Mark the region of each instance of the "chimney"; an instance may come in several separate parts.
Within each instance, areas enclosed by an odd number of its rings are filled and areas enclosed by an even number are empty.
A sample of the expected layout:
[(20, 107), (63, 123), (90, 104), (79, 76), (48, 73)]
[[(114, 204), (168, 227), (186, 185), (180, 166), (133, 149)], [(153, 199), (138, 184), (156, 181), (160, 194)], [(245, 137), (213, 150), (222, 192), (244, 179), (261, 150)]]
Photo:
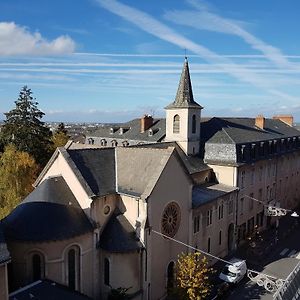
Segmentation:
[(265, 119), (263, 115), (258, 115), (255, 119), (255, 126), (259, 127), (260, 129), (264, 129), (265, 123)]
[(293, 116), (291, 115), (276, 115), (272, 117), (274, 118), (273, 119), (279, 120), (289, 125), (289, 126), (293, 126)]
[(149, 129), (153, 124), (153, 119), (151, 115), (144, 115), (141, 119), (141, 133), (142, 133)]

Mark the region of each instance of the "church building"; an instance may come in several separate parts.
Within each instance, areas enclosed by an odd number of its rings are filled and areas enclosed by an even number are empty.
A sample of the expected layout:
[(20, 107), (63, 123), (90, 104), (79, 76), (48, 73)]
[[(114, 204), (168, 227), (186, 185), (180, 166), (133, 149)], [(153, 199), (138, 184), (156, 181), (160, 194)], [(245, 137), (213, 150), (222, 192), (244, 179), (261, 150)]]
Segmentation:
[[(264, 214), (264, 206), (249, 199), (256, 198), (267, 204), (272, 203), (287, 208), (295, 208), (299, 203), (298, 187), (300, 164), (300, 132), (292, 127), (292, 120), (288, 117), (278, 116), (274, 119), (256, 118), (201, 118), (202, 106), (194, 100), (188, 62), (185, 58), (177, 93), (174, 101), (166, 107), (166, 119), (157, 119), (147, 116), (116, 126), (104, 126), (86, 138), (86, 145), (69, 143), (64, 147), (58, 148), (35, 182), (34, 189), (0, 224), (0, 294), (5, 283), (9, 284), (10, 299), (18, 299), (18, 293), (26, 293), (37, 297), (39, 290), (33, 288), (42, 284), (61, 293), (62, 286), (73, 292), (74, 299), (106, 299), (112, 289), (126, 288), (132, 299), (154, 300), (165, 298), (174, 283), (174, 267), (179, 254), (191, 251), (186, 245), (222, 257), (235, 250), (254, 230), (254, 226), (263, 229), (273, 221)], [(8, 293), (4, 292), (4, 300)]]

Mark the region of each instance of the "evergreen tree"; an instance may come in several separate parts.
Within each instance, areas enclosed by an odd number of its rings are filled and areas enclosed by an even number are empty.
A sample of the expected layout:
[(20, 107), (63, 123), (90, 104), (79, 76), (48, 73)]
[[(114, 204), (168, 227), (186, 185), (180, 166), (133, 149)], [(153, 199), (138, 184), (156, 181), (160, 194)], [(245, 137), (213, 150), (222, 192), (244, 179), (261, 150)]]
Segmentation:
[(4, 145), (11, 143), (15, 145), (18, 150), (27, 152), (34, 157), (37, 163), (43, 166), (48, 160), (51, 154), (51, 131), (44, 124), (41, 120), (44, 115), (42, 111), (38, 109), (38, 103), (32, 96), (32, 90), (24, 86), (20, 92), (18, 100), (15, 101), (15, 108), (6, 113), (5, 114), (6, 118), (1, 135)]

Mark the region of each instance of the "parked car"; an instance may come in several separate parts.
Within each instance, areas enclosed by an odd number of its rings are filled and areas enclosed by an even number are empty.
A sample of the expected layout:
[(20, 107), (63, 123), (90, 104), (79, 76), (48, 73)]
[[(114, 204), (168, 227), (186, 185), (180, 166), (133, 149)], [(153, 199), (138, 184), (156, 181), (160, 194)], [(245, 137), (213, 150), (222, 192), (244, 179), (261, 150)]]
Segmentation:
[(230, 262), (230, 264), (226, 264), (219, 276), (220, 279), (228, 283), (230, 283), (235, 284), (239, 282), (243, 279), (247, 272), (247, 269), (246, 262), (247, 261), (236, 258), (232, 258), (229, 262)]

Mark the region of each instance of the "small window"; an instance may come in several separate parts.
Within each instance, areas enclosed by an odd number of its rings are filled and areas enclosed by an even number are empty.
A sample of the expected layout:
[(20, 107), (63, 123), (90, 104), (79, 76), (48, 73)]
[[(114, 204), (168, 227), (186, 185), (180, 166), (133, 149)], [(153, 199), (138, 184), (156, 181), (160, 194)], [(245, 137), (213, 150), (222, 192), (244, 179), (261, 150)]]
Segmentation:
[(112, 140), (111, 143), (112, 148), (113, 147), (117, 147), (118, 143), (116, 140)]
[(89, 144), (93, 145), (94, 143), (94, 139), (93, 138), (89, 138), (88, 140), (88, 144)]
[(211, 242), (210, 238), (208, 238), (207, 247), (207, 252), (210, 253), (211, 249)]
[(193, 115), (192, 118), (192, 133), (195, 134), (196, 132), (196, 115)]
[(148, 134), (148, 136), (153, 136), (153, 130), (151, 129), (149, 129)]
[(224, 206), (223, 203), (221, 203), (218, 208), (218, 217), (219, 221), (221, 219), (223, 219)]
[(213, 213), (212, 209), (211, 209), (207, 211), (207, 221), (206, 222), (207, 226), (211, 225), (212, 223), (212, 211)]
[(106, 146), (107, 145), (107, 141), (105, 139), (101, 139), (100, 144), (102, 146)]
[(229, 215), (233, 213), (233, 201), (231, 198), (228, 203), (228, 213)]
[(244, 209), (244, 198), (241, 198), (240, 201), (240, 213), (242, 216)]
[(105, 258), (104, 261), (104, 284), (108, 286), (110, 286), (110, 264), (108, 258)]
[(220, 229), (219, 234), (219, 245), (223, 244), (222, 243), (222, 232)]
[(173, 119), (173, 133), (177, 134), (180, 133), (180, 119), (179, 115), (175, 115)]
[(200, 228), (200, 216), (195, 216), (194, 219), (194, 233), (195, 233), (199, 232)]

